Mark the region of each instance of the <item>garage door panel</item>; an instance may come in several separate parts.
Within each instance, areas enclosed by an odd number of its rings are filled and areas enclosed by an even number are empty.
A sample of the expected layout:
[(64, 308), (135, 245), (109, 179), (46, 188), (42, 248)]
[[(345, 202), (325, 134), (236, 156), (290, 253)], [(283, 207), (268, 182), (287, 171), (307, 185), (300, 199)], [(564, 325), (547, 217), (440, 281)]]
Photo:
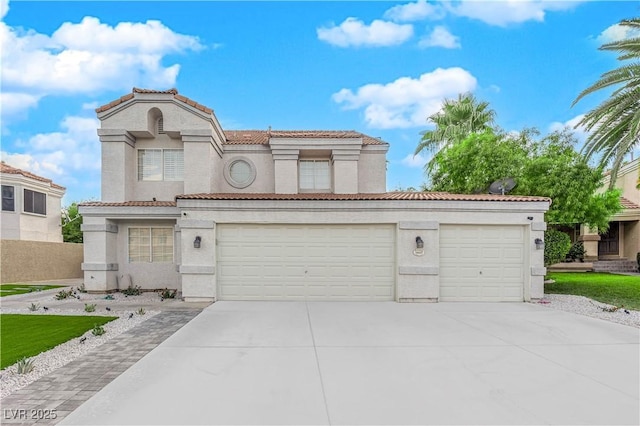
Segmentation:
[(442, 225), (440, 229), (440, 301), (522, 301), (524, 284), (524, 226), (456, 225)]
[(218, 291), (220, 300), (265, 300), (269, 299), (320, 300), (393, 300), (395, 273), (395, 228), (391, 226), (369, 225), (236, 225), (218, 224)]

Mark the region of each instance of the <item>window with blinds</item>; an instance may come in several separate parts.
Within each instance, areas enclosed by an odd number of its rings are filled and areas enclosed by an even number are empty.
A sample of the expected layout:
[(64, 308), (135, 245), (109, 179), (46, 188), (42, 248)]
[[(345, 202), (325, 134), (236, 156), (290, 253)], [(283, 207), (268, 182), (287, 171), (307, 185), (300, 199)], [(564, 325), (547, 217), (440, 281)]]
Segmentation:
[(3, 185), (1, 186), (2, 198), (2, 211), (15, 211), (14, 188), (14, 186)]
[(42, 215), (46, 215), (46, 194), (26, 189), (24, 189), (24, 212), (33, 213)]
[(138, 152), (138, 181), (182, 181), (184, 178), (184, 153), (182, 149), (140, 149)]
[(173, 228), (141, 227), (129, 227), (128, 243), (129, 263), (136, 263), (144, 262), (148, 263), (169, 262), (173, 262)]
[(331, 188), (330, 181), (330, 169), (328, 160), (300, 160), (299, 165), (299, 185), (301, 190), (321, 190), (325, 191)]

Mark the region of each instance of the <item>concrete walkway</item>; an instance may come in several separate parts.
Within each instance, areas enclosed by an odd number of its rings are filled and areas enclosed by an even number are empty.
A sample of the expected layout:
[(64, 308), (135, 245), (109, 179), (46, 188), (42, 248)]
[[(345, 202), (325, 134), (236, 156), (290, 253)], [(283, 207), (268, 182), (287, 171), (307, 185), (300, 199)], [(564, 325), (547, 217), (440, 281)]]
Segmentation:
[[(200, 313), (207, 304), (188, 304), (178, 300), (167, 300), (161, 303), (157, 302), (135, 303), (136, 308), (142, 307), (149, 310), (162, 311), (138, 326), (125, 332), (92, 351), (2, 399), (2, 412), (0, 416), (0, 424), (12, 425), (56, 424), (113, 380)], [(30, 303), (37, 303), (43, 305), (55, 305), (57, 309), (77, 309), (80, 302), (72, 300), (52, 302), (52, 297), (59, 289), (5, 297), (0, 300), (4, 308), (23, 308)], [(58, 280), (28, 284), (52, 284), (77, 287), (83, 280)], [(102, 307), (108, 303), (104, 301), (97, 304)]]
[[(529, 304), (481, 303), (400, 304), (394, 303), (218, 302), (205, 310), (63, 420), (62, 424), (523, 424), (640, 424), (640, 333), (638, 329)], [(96, 362), (114, 366), (115, 349), (109, 354), (96, 355)], [(131, 338), (132, 345), (143, 337)]]

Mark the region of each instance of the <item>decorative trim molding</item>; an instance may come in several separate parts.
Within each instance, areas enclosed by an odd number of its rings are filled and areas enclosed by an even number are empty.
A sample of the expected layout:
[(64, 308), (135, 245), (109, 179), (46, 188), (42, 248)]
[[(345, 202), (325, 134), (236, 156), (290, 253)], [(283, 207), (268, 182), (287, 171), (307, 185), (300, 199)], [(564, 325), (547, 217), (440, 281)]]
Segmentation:
[(401, 266), (397, 269), (399, 270), (399, 275), (439, 275), (439, 267), (435, 266), (428, 266), (424, 267), (418, 266)]
[(118, 271), (119, 267), (118, 268), (118, 263), (82, 263), (80, 268), (84, 271)]
[(118, 226), (114, 224), (81, 224), (81, 232), (101, 232), (118, 233)]

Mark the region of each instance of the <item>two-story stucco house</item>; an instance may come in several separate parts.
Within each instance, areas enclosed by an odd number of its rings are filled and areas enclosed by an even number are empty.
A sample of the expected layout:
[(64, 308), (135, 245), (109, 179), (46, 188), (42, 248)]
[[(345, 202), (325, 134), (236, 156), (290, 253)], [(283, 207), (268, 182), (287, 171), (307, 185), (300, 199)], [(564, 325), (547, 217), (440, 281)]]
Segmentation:
[(1, 162), (0, 167), (0, 175), (2, 198), (1, 223), (1, 238), (5, 240), (20, 240), (58, 242), (62, 242), (63, 238), (61, 230), (61, 201), (65, 192), (65, 188), (52, 182), (51, 180)]
[(102, 148), (102, 201), (82, 205), (85, 257), (83, 265), (86, 289), (93, 292), (112, 291), (130, 282), (145, 289), (177, 288), (186, 301), (244, 300), (370, 300), (425, 301), (452, 300), (519, 301), (543, 297), (543, 251), (540, 247), (550, 200), (539, 197), (386, 192), (386, 142), (354, 131), (224, 130), (211, 109), (179, 94), (175, 91), (136, 90), (96, 110), (102, 125), (98, 131)]
[[(614, 186), (622, 191), (621, 197), (622, 211), (613, 216), (610, 220), (608, 232), (600, 235), (583, 225), (578, 229), (580, 233), (578, 240), (583, 242), (586, 250), (585, 258), (590, 261), (594, 261), (594, 270), (626, 270), (631, 271), (637, 269), (636, 257), (640, 250), (640, 190), (637, 186), (640, 170), (640, 157), (627, 163), (620, 168)], [(602, 189), (609, 188), (610, 180), (610, 175), (606, 175)]]

